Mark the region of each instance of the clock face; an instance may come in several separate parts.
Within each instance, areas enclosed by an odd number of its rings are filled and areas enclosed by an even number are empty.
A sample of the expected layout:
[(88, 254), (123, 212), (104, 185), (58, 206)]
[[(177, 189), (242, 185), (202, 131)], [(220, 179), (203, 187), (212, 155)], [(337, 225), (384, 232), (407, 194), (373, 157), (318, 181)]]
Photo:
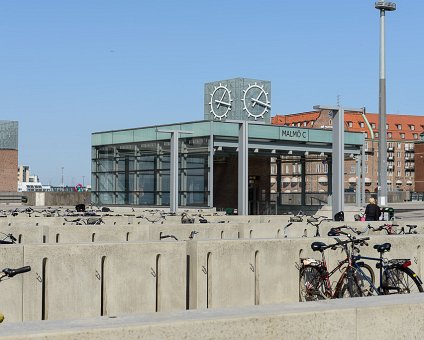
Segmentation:
[(227, 117), (228, 112), (231, 111), (232, 103), (231, 92), (224, 84), (223, 86), (220, 82), (219, 86), (214, 86), (214, 91), (210, 94), (211, 100), (209, 103), (210, 109), (210, 113), (213, 114), (215, 119), (221, 120)]
[(254, 85), (248, 84), (247, 88), (243, 92), (243, 98), (241, 99), (243, 102), (243, 110), (248, 113), (248, 117), (252, 117), (256, 120), (259, 118), (264, 118), (264, 114), (268, 112), (271, 108), (270, 102), (268, 98), (268, 93), (264, 89), (264, 85), (261, 86), (256, 83), (252, 84)]

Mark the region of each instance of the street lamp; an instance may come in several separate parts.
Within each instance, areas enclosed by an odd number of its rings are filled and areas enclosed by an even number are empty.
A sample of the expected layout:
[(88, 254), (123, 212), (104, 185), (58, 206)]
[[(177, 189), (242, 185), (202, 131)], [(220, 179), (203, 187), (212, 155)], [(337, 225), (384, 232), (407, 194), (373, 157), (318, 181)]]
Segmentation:
[(379, 114), (378, 159), (379, 157), (378, 166), (378, 204), (383, 207), (387, 202), (387, 140), (386, 117), (386, 90), (385, 67), (385, 11), (396, 11), (396, 5), (394, 2), (378, 1), (375, 4), (375, 8), (380, 11), (380, 61), (379, 84)]

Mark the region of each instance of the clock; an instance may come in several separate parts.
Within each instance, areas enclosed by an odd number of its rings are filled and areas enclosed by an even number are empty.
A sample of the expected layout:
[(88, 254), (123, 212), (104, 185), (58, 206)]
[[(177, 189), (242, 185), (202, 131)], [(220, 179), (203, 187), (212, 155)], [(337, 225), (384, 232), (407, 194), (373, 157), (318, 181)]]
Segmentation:
[(227, 87), (221, 83), (219, 83), (219, 86), (214, 86), (214, 89), (210, 95), (211, 98), (209, 103), (210, 111), (214, 116), (215, 119), (221, 120), (227, 117), (228, 112), (231, 111), (232, 105), (231, 91)]
[(264, 86), (259, 85), (255, 82), (254, 84), (248, 84), (248, 86), (243, 92), (242, 103), (243, 101), (243, 111), (246, 111), (248, 113), (248, 117), (252, 117), (256, 120), (260, 118), (264, 118), (265, 113), (269, 112), (271, 108), (270, 102), (268, 98), (268, 92), (265, 91)]

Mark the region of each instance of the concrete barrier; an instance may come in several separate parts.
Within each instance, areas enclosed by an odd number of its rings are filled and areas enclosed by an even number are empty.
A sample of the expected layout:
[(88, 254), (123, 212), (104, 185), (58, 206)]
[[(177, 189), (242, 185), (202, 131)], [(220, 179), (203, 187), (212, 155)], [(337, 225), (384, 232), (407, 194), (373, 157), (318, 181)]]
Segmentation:
[[(76, 313), (84, 317), (145, 312), (164, 310), (231, 307), (294, 302), (298, 300), (298, 270), (296, 266), (300, 257), (320, 257), (309, 248), (313, 241), (335, 242), (330, 238), (303, 238), (298, 236), (285, 238), (281, 237), (281, 226), (274, 222), (266, 222), (255, 224), (214, 223), (178, 225), (137, 224), (84, 226), (66, 225), (30, 225), (18, 219), (13, 224), (2, 224), (2, 232), (19, 231), (24, 245), (0, 247), (4, 267), (32, 266), (33, 271), (1, 284), (13, 296), (2, 301), (1, 309), (11, 321), (72, 318)], [(424, 275), (422, 244), (424, 240), (424, 234), (399, 236), (371, 235), (370, 246), (362, 248), (362, 254), (378, 257), (378, 253), (371, 247), (375, 243), (391, 242), (393, 247), (387, 258), (412, 258), (412, 268), (420, 276)], [(340, 252), (328, 251), (327, 258), (330, 268), (336, 265), (338, 260), (342, 258)], [(158, 242), (161, 236), (172, 232), (185, 242), (177, 242), (169, 238)], [(187, 240), (191, 230), (198, 230), (194, 240)], [(336, 221), (323, 226), (323, 231), (331, 227)], [(296, 225), (295, 231), (303, 231)], [(135, 298), (133, 292), (141, 292)], [(16, 301), (20, 301), (21, 307), (17, 307)]]
[(280, 305), (273, 305), (226, 309), (190, 311), (128, 316), (113, 318), (97, 318), (81, 320), (36, 322), (3, 325), (0, 330), (0, 334), (4, 339), (17, 340), (40, 338), (52, 340), (74, 339), (78, 338), (95, 340), (114, 339), (182, 339), (377, 339), (421, 339), (424, 329), (424, 295), (407, 295), (360, 298)]
[(8, 245), (0, 247), (1, 262), (2, 268), (9, 267), (15, 268), (27, 265), (32, 266), (32, 271), (3, 282), (1, 287), (6, 297), (2, 298), (1, 311), (6, 315), (8, 321), (65, 319), (76, 317), (89, 317), (119, 313), (134, 313), (178, 310), (185, 309), (187, 304), (186, 293), (186, 251), (184, 243), (143, 242), (137, 243), (31, 245)]

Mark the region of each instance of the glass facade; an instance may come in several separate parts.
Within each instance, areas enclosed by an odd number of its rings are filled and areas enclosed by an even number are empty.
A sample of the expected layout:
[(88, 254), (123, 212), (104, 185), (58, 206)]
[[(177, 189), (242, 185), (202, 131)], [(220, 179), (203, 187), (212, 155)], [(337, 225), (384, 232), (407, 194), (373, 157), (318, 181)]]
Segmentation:
[(18, 122), (16, 121), (6, 121), (0, 120), (0, 149), (3, 149), (18, 150)]
[[(93, 202), (100, 205), (107, 204), (157, 206), (169, 206), (170, 202), (170, 140), (163, 141), (152, 141), (113, 145), (92, 146), (92, 195)], [(210, 193), (209, 184), (210, 161), (209, 156), (209, 137), (198, 137), (194, 138), (179, 138), (179, 206), (194, 206), (203, 207), (208, 206)]]

